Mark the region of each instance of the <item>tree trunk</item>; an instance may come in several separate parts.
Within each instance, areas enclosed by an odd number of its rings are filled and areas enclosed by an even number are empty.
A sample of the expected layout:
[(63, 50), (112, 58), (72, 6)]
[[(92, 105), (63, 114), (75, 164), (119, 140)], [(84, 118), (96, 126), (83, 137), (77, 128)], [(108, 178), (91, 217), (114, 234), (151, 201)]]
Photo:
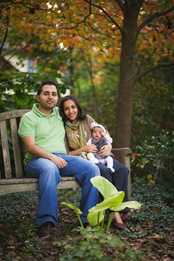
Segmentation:
[(126, 7), (124, 17), (122, 35), (121, 57), (120, 60), (120, 75), (119, 82), (118, 99), (116, 113), (116, 125), (114, 137), (115, 143), (116, 148), (130, 147), (131, 127), (132, 118), (133, 96), (133, 90), (135, 78), (134, 66), (135, 56), (135, 49), (137, 37), (137, 17), (139, 13), (140, 5), (136, 8), (132, 5)]

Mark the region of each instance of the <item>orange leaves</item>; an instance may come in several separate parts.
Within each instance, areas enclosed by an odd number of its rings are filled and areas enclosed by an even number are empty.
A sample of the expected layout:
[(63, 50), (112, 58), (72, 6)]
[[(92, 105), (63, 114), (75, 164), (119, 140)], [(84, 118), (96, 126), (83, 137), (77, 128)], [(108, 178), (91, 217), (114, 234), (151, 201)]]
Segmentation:
[(47, 41), (50, 39), (50, 34), (47, 33), (43, 35), (45, 37), (41, 38)]
[(172, 50), (168, 50), (170, 51), (168, 52), (170, 61), (173, 62), (174, 61), (173, 52), (173, 48)]
[(40, 48), (46, 51), (46, 50), (50, 52), (52, 52), (54, 48), (54, 43), (47, 43), (43, 42), (45, 43), (41, 43)]
[(151, 0), (153, 1), (149, 1), (149, 2), (146, 6), (146, 10), (150, 12), (153, 11), (153, 10), (156, 6), (157, 5), (157, 1), (155, 0)]
[[(124, 19), (122, 11), (119, 5), (119, 1), (111, 1), (107, 0), (101, 1), (90, 1), (95, 4), (90, 6), (85, 0), (70, 0), (63, 3), (54, 0), (46, 1), (41, 1), (38, 8), (34, 6), (36, 10), (31, 14), (31, 2), (25, 0), (21, 2), (17, 0), (14, 5), (10, 4), (10, 12), (4, 9), (3, 12), (4, 15), (10, 15), (10, 26), (15, 29), (17, 33), (28, 37), (35, 36), (42, 40), (41, 49), (52, 51), (55, 45), (62, 43), (67, 48), (72, 47), (76, 49), (79, 49), (84, 47), (90, 51), (94, 46), (97, 49), (102, 62), (106, 61), (119, 61), (120, 53), (120, 49), (122, 37), (117, 26), (122, 27)], [(151, 54), (155, 60), (159, 60), (163, 56), (172, 57), (171, 49), (174, 38), (172, 30), (170, 28), (170, 22), (173, 21), (173, 15), (169, 13), (161, 19), (157, 18), (141, 30), (137, 43), (137, 51), (146, 56), (151, 53)], [(162, 1), (150, 0), (152, 1), (145, 1), (138, 16), (137, 24), (140, 24), (152, 14), (170, 6)], [(169, 1), (169, 5), (173, 2)], [(132, 17), (131, 15), (130, 22)]]

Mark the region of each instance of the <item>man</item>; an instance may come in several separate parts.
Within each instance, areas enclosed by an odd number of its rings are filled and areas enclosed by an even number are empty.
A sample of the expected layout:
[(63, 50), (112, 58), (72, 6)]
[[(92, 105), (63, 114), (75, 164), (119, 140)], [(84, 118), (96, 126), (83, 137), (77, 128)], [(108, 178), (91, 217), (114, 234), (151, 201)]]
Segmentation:
[(83, 212), (81, 217), (83, 224), (87, 223), (87, 218), (88, 210), (98, 203), (98, 191), (92, 184), (90, 180), (92, 177), (100, 175), (98, 167), (81, 157), (67, 155), (66, 152), (64, 139), (65, 135), (64, 125), (63, 124), (62, 119), (59, 114), (59, 110), (56, 106), (58, 102), (58, 94), (57, 85), (52, 81), (44, 81), (38, 89), (36, 97), (38, 104), (34, 104), (32, 110), (24, 115), (21, 120), (18, 132), (23, 141), (26, 151), (24, 163), (25, 163), (27, 176), (31, 178), (39, 178), (39, 183), (38, 187), (39, 195), (39, 202), (36, 217), (36, 222), (39, 228), (39, 237), (43, 239), (49, 237), (51, 232), (51, 229), (58, 224), (57, 217), (58, 219), (58, 201), (56, 188), (61, 179), (61, 176), (73, 176), (80, 182), (82, 190), (82, 196), (80, 206), (81, 211)]

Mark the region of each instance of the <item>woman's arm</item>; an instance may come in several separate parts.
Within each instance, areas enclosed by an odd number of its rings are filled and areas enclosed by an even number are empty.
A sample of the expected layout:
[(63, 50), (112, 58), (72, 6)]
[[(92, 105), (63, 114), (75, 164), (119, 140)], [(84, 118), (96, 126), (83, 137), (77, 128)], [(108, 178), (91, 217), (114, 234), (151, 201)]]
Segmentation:
[(96, 146), (93, 144), (88, 144), (90, 145), (86, 145), (76, 150), (70, 151), (68, 153), (69, 155), (80, 156), (81, 151), (82, 152), (86, 152), (87, 153), (92, 152), (93, 153), (97, 151)]

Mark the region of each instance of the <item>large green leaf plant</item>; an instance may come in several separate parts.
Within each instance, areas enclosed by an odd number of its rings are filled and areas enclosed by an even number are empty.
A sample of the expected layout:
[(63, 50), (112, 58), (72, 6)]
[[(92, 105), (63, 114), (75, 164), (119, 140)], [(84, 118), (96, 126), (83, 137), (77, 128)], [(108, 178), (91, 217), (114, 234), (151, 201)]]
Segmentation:
[[(133, 201), (123, 202), (124, 197), (125, 193), (122, 191), (118, 191), (112, 183), (110, 182), (105, 178), (101, 176), (97, 176), (90, 179), (93, 185), (94, 186), (98, 189), (103, 198), (103, 201), (102, 201), (95, 206), (90, 209), (87, 217), (88, 223), (92, 226), (97, 226), (100, 230), (105, 230), (104, 223), (106, 213), (106, 209), (111, 211), (111, 215), (109, 215), (108, 221), (106, 227), (106, 232), (108, 232), (109, 228), (114, 217), (114, 212), (119, 212), (123, 210), (127, 207), (131, 209), (140, 209), (141, 205), (138, 201)], [(84, 228), (83, 224), (80, 217), (82, 213), (81, 210), (74, 206), (66, 202), (62, 202), (61, 204), (63, 204), (67, 206), (75, 211), (78, 217), (80, 223), (83, 228)]]

